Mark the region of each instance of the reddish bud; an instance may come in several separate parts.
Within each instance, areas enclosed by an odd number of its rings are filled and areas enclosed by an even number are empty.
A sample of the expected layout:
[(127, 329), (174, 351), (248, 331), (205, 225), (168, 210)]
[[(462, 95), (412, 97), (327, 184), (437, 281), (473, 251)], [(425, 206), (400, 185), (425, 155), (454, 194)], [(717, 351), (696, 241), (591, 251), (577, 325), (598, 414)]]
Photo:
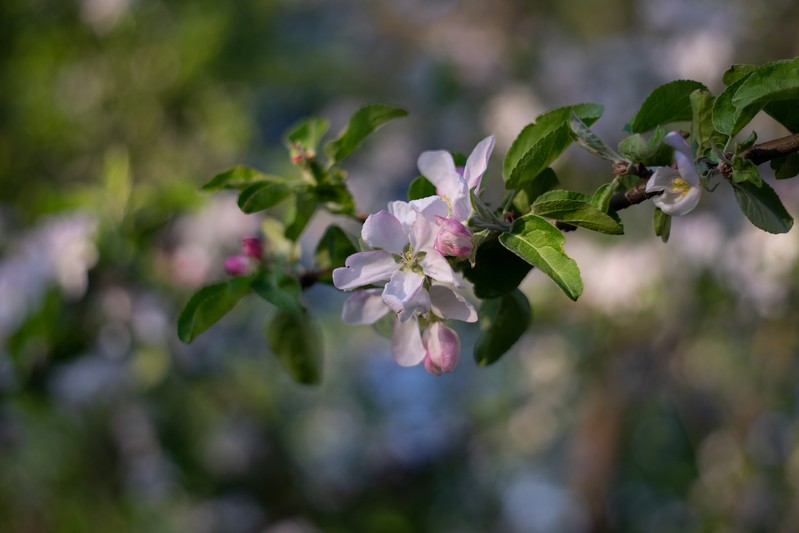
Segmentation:
[(248, 257), (241, 255), (227, 257), (224, 261), (224, 270), (230, 275), (235, 276), (247, 274), (250, 270), (250, 261)]
[(453, 330), (440, 322), (435, 322), (425, 330), (422, 340), (426, 351), (423, 362), (424, 368), (430, 373), (434, 375), (439, 376), (443, 373), (451, 372), (457, 366), (460, 356), (460, 340), (458, 334)]
[(256, 237), (246, 237), (242, 239), (242, 250), (245, 255), (249, 257), (257, 260), (261, 260), (263, 255), (263, 244), (262, 240)]
[(471, 254), (473, 247), (471, 231), (460, 222), (454, 219), (436, 216), (436, 222), (439, 226), (440, 230), (435, 240), (434, 246), (436, 250), (444, 256), (467, 257)]

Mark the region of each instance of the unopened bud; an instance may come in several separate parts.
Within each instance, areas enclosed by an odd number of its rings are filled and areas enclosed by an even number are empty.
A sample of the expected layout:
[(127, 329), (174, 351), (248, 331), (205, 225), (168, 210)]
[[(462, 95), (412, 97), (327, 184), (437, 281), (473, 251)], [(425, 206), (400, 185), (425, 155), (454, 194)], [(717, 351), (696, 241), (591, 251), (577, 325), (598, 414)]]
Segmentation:
[(424, 368), (430, 373), (434, 375), (439, 376), (443, 373), (451, 372), (457, 366), (460, 356), (460, 340), (458, 334), (453, 330), (440, 322), (435, 322), (425, 330), (422, 341), (426, 351), (423, 362)]
[(436, 222), (440, 228), (434, 244), (435, 249), (444, 256), (467, 257), (471, 254), (473, 247), (471, 231), (460, 222), (454, 219), (436, 216)]
[(261, 239), (257, 237), (246, 237), (242, 239), (242, 250), (245, 255), (251, 258), (258, 260), (262, 260), (263, 250), (263, 243)]
[(236, 276), (247, 274), (250, 270), (250, 262), (248, 257), (241, 255), (226, 257), (223, 264), (225, 270), (229, 275)]

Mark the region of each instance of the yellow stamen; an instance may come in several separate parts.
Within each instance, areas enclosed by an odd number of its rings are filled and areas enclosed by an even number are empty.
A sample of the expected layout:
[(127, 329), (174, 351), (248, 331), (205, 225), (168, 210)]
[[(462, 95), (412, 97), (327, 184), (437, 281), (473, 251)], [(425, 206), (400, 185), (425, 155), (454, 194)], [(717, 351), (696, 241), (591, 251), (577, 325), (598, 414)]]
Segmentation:
[(685, 196), (691, 190), (691, 185), (682, 178), (678, 177), (673, 180), (672, 185), (672, 192), (679, 193), (681, 198)]

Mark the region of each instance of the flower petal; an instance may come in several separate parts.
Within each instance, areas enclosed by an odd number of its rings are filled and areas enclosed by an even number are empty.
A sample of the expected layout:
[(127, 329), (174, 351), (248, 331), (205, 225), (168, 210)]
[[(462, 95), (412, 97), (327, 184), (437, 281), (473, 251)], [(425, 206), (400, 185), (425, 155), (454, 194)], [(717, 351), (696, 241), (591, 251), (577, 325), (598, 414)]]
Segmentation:
[(439, 196), (432, 196), (412, 201), (409, 204), (415, 211), (430, 219), (434, 219), (437, 216), (446, 216), (448, 212), (448, 207), (445, 201)]
[(433, 219), (429, 219), (421, 214), (417, 213), (416, 219), (410, 229), (409, 238), (413, 252), (417, 253), (434, 248), (435, 240), (440, 228), (435, 223)]
[(435, 375), (450, 372), (455, 368), (459, 361), (461, 348), (460, 339), (457, 332), (446, 326), (440, 322), (434, 322), (425, 330), (422, 340), (426, 350), (424, 361), (425, 368)]
[(459, 221), (465, 221), (471, 213), (472, 208), (469, 193), (469, 188), (466, 182), (462, 177), (458, 176), (455, 180), (445, 182), (437, 188), (437, 193), (447, 201), (452, 210), (451, 217)]
[(413, 366), (418, 364), (424, 359), (426, 352), (419, 329), (418, 319), (415, 316), (403, 322), (399, 318), (395, 319), (393, 327), (392, 348), (392, 355), (397, 363), (402, 366)]
[(364, 223), (362, 230), (362, 238), (370, 247), (382, 249), (395, 254), (401, 254), (405, 246), (409, 243), (407, 233), (400, 221), (392, 214), (388, 211), (382, 210), (377, 213), (370, 215)]
[(393, 274), (391, 279), (382, 292), (382, 298), (386, 305), (399, 315), (400, 319), (404, 322), (413, 316), (415, 312), (426, 313), (430, 308), (430, 300), (429, 295), (423, 286), (424, 276), (415, 272), (404, 270), (400, 270)]
[(456, 293), (447, 287), (439, 285), (432, 285), (429, 290), (432, 312), (438, 316), (445, 319), (453, 319), (468, 322), (475, 322), (478, 318), (477, 313), (473, 305), (462, 296)]
[(463, 176), (468, 185), (469, 189), (475, 188), (479, 189), (482, 177), (487, 168), (489, 158), (493, 150), (495, 143), (495, 137), (492, 135), (481, 141), (474, 149), (468, 158), (464, 169)]
[(673, 187), (673, 180), (681, 175), (678, 171), (670, 167), (658, 167), (648, 181), (646, 187), (646, 191), (647, 193), (659, 191), (670, 191)]
[(344, 322), (354, 325), (371, 324), (383, 317), (389, 310), (381, 297), (382, 289), (367, 289), (355, 293), (345, 302), (342, 311), (342, 318)]
[(388, 204), (388, 211), (395, 217), (396, 217), (401, 224), (406, 234), (409, 232), (412, 225), (415, 220), (418, 211), (410, 203), (402, 201), (393, 201)]
[(451, 179), (452, 175), (458, 176), (456, 171), (453, 159), (449, 152), (441, 150), (429, 151), (424, 152), (419, 156), (417, 164), (420, 171), (430, 182), (437, 187), (443, 181)]
[(691, 187), (685, 194), (675, 193), (668, 191), (659, 196), (653, 198), (653, 203), (665, 213), (674, 216), (679, 216), (687, 214), (697, 206), (701, 195), (701, 190), (697, 187)]
[(426, 250), (426, 254), (419, 262), (425, 274), (435, 280), (453, 285), (457, 285), (457, 283), (454, 272), (448, 261), (435, 249), (431, 248)]
[(675, 149), (675, 153), (674, 157), (678, 171), (682, 178), (688, 183), (693, 186), (698, 186), (699, 182), (699, 177), (693, 159), (690, 146), (685, 138), (684, 139), (677, 131), (668, 133), (663, 139), (663, 142)]
[(359, 252), (348, 257), (345, 262), (345, 267), (338, 268), (333, 271), (333, 282), (335, 287), (342, 290), (349, 290), (361, 286), (389, 280), (394, 272), (398, 270), (399, 266), (392, 255), (384, 250)]

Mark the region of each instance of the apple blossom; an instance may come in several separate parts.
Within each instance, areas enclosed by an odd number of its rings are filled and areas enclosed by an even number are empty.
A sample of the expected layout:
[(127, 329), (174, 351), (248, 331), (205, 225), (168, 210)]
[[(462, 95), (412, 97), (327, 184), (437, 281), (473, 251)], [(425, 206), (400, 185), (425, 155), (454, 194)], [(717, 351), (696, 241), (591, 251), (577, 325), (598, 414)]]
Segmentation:
[(461, 258), (469, 256), (473, 250), (472, 233), (469, 229), (460, 222), (452, 218), (446, 218), (436, 215), (435, 220), (440, 229), (435, 240), (435, 249), (445, 256), (452, 256)]
[(242, 239), (242, 250), (245, 255), (253, 259), (261, 261), (263, 254), (263, 242), (260, 238), (256, 237), (246, 237)]
[(236, 255), (225, 258), (223, 264), (225, 270), (229, 275), (236, 276), (248, 274), (250, 270), (250, 262), (249, 258), (243, 255)]
[(460, 340), (458, 334), (453, 330), (440, 322), (433, 322), (426, 330), (423, 336), (422, 341), (426, 351), (423, 361), (424, 368), (430, 373), (436, 376), (450, 372), (456, 367), (460, 357)]
[(675, 149), (675, 157), (676, 169), (671, 167), (661, 167), (657, 169), (647, 183), (646, 188), (647, 193), (662, 191), (660, 195), (653, 197), (653, 203), (666, 214), (680, 216), (688, 213), (696, 207), (699, 201), (701, 193), (698, 173), (693, 161), (690, 147), (686, 140), (677, 132), (671, 132), (664, 137), (663, 142)]
[(436, 188), (437, 194), (444, 199), (448, 207), (448, 216), (460, 222), (466, 221), (472, 211), (469, 190), (474, 189), (479, 192), (482, 177), (487, 168), (488, 160), (495, 145), (495, 136), (489, 136), (481, 141), (474, 149), (468, 158), (462, 172), (459, 172), (450, 153), (444, 150), (430, 151), (423, 152), (418, 159), (418, 167), (421, 172)]

